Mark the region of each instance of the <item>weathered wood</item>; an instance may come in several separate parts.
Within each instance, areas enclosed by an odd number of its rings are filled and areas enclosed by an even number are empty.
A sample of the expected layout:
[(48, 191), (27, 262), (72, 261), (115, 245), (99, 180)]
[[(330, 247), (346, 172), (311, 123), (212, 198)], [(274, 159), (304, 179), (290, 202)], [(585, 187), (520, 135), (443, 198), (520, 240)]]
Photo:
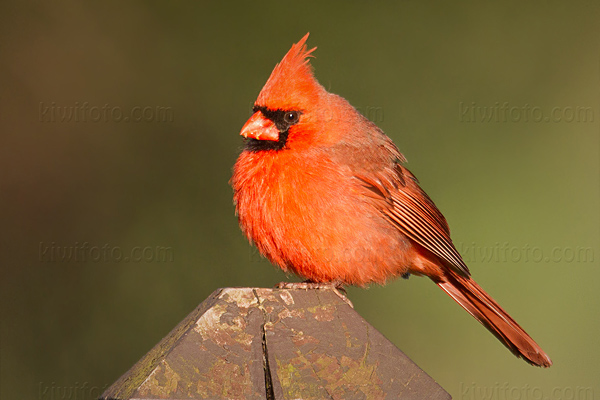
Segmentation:
[(324, 399), (451, 399), (450, 395), (380, 333), (369, 324), (332, 290), (300, 290), (249, 288), (226, 288), (215, 291), (160, 342), (102, 395), (100, 399)]

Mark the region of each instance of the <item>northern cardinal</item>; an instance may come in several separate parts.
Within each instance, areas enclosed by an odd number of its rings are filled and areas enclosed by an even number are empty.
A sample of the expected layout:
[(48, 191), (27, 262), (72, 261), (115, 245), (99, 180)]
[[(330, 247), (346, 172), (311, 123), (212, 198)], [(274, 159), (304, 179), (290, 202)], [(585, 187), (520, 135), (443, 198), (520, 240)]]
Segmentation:
[(415, 275), (428, 277), (488, 329), (517, 356), (534, 365), (548, 367), (552, 365), (551, 360), (526, 332), (471, 278), (469, 270), (452, 242), (446, 220), (425, 192), (420, 188), (414, 175), (402, 165), (406, 160), (393, 143), (377, 126), (362, 115), (343, 98), (327, 91), (314, 77), (308, 58), (315, 49), (306, 50), (308, 34), (292, 47), (273, 71), (254, 104), (254, 113), (240, 131), (246, 143), (234, 167), (231, 181), (237, 214), (242, 231), (266, 258), (283, 269), (305, 278), (308, 283), (363, 286), (370, 283), (382, 284), (392, 277)]

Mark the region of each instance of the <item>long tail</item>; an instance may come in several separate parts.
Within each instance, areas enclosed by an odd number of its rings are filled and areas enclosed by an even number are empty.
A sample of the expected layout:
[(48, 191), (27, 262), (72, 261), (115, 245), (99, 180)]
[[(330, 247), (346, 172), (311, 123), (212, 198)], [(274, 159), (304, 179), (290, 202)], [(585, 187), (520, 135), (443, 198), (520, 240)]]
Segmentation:
[(548, 356), (540, 347), (495, 301), (471, 278), (461, 276), (448, 269), (446, 275), (447, 280), (435, 282), (441, 288), (499, 339), (512, 353), (533, 365), (545, 367), (549, 367), (553, 364)]

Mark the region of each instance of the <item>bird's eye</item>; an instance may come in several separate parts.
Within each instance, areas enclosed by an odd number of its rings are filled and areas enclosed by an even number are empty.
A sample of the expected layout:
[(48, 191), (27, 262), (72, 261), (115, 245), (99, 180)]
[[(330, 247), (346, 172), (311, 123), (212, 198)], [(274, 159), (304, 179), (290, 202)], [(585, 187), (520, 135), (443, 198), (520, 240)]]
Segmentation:
[(284, 119), (286, 123), (291, 124), (295, 124), (298, 120), (299, 116), (298, 112), (294, 111), (289, 111), (284, 114)]

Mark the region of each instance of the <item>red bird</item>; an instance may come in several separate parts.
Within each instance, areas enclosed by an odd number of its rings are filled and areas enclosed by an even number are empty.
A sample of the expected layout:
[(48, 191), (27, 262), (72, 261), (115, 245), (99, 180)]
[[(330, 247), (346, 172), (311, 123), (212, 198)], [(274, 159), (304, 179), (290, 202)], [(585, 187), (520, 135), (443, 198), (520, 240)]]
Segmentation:
[(315, 285), (351, 285), (382, 284), (395, 276), (426, 275), (488, 329), (517, 356), (534, 365), (548, 367), (552, 365), (551, 360), (526, 332), (470, 277), (470, 272), (452, 242), (446, 220), (425, 192), (420, 188), (414, 175), (402, 165), (406, 160), (391, 140), (377, 126), (362, 115), (343, 98), (329, 92), (314, 78), (308, 58), (315, 49), (306, 50), (308, 34), (293, 46), (273, 71), (254, 104), (254, 113), (241, 130), (246, 145), (234, 167), (232, 181), (236, 211), (242, 231), (264, 256), (284, 270), (293, 272)]

